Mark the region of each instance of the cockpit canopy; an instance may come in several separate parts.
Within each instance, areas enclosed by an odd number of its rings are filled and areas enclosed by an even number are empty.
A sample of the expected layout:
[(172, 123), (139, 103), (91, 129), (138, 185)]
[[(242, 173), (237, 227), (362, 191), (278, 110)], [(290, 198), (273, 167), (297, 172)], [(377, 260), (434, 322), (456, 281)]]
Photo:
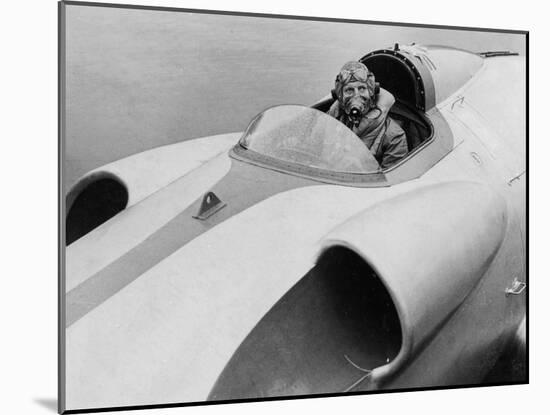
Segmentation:
[(312, 108), (296, 105), (281, 105), (269, 109), (259, 114), (250, 124), (239, 142), (239, 146), (247, 150), (269, 158), (275, 164), (282, 162), (332, 172), (361, 174), (378, 172), (380, 168), (379, 164), (365, 145), (350, 129), (334, 118)]

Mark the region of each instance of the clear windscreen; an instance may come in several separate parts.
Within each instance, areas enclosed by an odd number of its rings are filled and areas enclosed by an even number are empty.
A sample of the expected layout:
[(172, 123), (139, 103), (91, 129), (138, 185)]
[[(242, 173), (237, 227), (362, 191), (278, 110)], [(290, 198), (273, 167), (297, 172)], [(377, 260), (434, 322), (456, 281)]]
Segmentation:
[(334, 118), (324, 113), (312, 108), (297, 105), (284, 105), (271, 108), (261, 113), (251, 122), (239, 143), (244, 148), (276, 159), (301, 165), (335, 172), (354, 173), (372, 173), (380, 170), (380, 166), (366, 146), (351, 130)]

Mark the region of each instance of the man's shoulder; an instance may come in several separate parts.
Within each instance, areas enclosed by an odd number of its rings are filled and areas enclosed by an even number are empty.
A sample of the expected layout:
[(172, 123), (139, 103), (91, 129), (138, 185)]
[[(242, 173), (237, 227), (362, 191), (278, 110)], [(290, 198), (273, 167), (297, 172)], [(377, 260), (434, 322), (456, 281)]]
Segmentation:
[(389, 135), (393, 136), (400, 135), (404, 135), (405, 133), (399, 122), (388, 116), (386, 120), (386, 134)]

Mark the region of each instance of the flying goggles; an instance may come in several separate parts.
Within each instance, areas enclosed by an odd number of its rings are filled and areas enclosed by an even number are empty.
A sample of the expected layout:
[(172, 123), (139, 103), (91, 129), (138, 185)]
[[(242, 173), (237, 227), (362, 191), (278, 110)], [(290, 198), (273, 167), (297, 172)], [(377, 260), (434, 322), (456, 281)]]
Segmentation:
[(345, 69), (341, 70), (336, 79), (337, 82), (344, 84), (355, 81), (366, 82), (369, 77), (373, 77), (374, 75), (373, 73), (368, 71), (365, 67), (360, 67), (351, 70)]

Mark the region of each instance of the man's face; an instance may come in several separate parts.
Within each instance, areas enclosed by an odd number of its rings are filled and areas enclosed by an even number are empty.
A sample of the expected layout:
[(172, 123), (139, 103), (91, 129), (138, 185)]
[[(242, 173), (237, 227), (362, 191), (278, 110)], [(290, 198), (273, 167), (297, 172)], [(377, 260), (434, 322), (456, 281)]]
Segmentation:
[(367, 109), (367, 104), (370, 98), (370, 95), (367, 86), (366, 82), (357, 81), (353, 81), (345, 85), (342, 90), (344, 109), (347, 114), (350, 114), (351, 110), (355, 108), (359, 110), (361, 114), (365, 113)]
[(369, 94), (366, 82), (356, 81), (348, 83), (344, 86), (343, 91), (343, 95), (344, 99), (349, 99), (357, 95), (363, 97), (368, 100)]

